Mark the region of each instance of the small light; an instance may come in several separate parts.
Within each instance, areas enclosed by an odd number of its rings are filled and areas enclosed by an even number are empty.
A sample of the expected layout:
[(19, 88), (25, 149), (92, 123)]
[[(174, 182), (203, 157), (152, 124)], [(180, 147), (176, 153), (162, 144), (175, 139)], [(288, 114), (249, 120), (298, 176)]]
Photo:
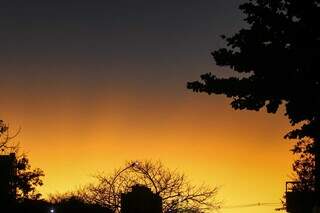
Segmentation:
[(56, 211), (54, 209), (50, 209), (50, 213), (54, 213)]

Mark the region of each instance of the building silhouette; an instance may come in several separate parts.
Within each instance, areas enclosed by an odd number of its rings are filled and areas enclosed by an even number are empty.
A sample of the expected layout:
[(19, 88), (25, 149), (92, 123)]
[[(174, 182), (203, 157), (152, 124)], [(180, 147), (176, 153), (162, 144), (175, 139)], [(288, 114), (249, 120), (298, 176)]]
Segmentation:
[(121, 213), (162, 213), (162, 199), (159, 195), (152, 192), (148, 187), (141, 185), (134, 185), (131, 192), (121, 194)]
[(16, 157), (14, 153), (12, 153), (8, 155), (0, 155), (0, 206), (4, 207), (9, 205), (13, 203), (15, 201), (16, 197), (16, 189), (14, 181), (15, 180), (16, 172)]

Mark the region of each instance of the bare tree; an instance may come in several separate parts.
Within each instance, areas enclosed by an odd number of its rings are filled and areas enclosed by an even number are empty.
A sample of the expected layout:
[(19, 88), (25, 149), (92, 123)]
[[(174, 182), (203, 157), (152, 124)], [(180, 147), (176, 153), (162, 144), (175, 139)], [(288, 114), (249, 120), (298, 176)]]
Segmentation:
[(195, 186), (190, 184), (184, 175), (174, 170), (170, 170), (163, 166), (162, 162), (144, 161), (132, 161), (125, 164), (125, 166), (116, 170), (113, 174), (109, 175), (101, 174), (97, 176), (97, 184), (91, 184), (78, 191), (78, 196), (90, 203), (93, 203), (105, 206), (110, 208), (116, 212), (120, 212), (121, 193), (125, 193), (130, 191), (132, 186), (136, 184), (140, 184), (148, 187), (155, 193), (161, 196), (163, 200), (163, 213), (176, 212), (204, 212), (208, 210), (217, 210), (220, 208), (220, 204), (216, 199), (217, 187), (199, 186)]
[(16, 137), (20, 132), (20, 129), (14, 134), (11, 135), (9, 131), (9, 126), (2, 120), (0, 120), (0, 151), (4, 153), (7, 152), (17, 152), (19, 145), (18, 143), (13, 142), (13, 140), (12, 139)]

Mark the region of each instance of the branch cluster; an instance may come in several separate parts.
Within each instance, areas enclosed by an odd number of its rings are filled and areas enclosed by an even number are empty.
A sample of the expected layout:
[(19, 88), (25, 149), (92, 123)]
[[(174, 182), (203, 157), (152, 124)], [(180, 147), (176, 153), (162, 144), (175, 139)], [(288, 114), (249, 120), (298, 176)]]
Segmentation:
[(143, 161), (132, 161), (127, 163), (124, 167), (117, 170), (111, 175), (108, 176), (103, 174), (96, 176), (97, 180), (97, 184), (92, 184), (78, 191), (78, 196), (90, 203), (98, 204), (112, 209), (116, 212), (120, 212), (121, 194), (129, 192), (132, 186), (138, 184), (143, 185), (151, 189), (155, 193), (161, 196), (163, 201), (163, 213), (176, 212), (203, 212), (210, 209), (218, 210), (220, 204), (215, 200), (215, 196), (217, 193), (217, 187), (212, 187), (202, 186), (198, 187), (190, 184), (184, 175), (174, 171), (172, 171), (164, 167), (161, 162)]

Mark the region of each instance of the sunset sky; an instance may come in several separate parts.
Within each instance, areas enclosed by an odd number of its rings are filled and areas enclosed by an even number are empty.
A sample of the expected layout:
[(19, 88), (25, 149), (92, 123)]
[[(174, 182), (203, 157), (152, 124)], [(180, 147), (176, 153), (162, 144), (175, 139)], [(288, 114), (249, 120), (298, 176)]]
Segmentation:
[[(185, 173), (193, 183), (220, 186), (219, 198), (227, 206), (264, 202), (279, 203), (284, 191), (285, 181), (290, 180), (293, 155), (288, 151), (293, 143), (283, 139), (284, 134), (291, 128), (282, 110), (276, 115), (268, 114), (264, 111), (257, 112), (232, 110), (229, 105), (230, 101), (223, 96), (211, 96), (193, 93), (186, 89), (186, 82), (197, 80), (202, 73), (210, 72), (223, 76), (232, 74), (228, 69), (215, 66), (209, 52), (225, 45), (219, 36), (223, 34), (229, 35), (246, 26), (238, 6), (242, 0), (121, 0), (117, 1), (105, 0), (26, 1), (2, 0), (0, 6), (0, 74), (1, 104), (0, 118), (9, 123), (12, 132), (21, 127), (21, 132), (16, 139), (30, 158), (32, 166), (41, 168), (45, 171), (44, 186), (40, 189), (45, 198), (50, 193), (70, 191), (93, 180), (91, 176), (101, 171), (110, 172), (124, 164), (127, 160), (148, 159), (160, 160), (169, 167)], [(262, 207), (222, 209), (220, 213), (271, 213), (275, 207)]]

